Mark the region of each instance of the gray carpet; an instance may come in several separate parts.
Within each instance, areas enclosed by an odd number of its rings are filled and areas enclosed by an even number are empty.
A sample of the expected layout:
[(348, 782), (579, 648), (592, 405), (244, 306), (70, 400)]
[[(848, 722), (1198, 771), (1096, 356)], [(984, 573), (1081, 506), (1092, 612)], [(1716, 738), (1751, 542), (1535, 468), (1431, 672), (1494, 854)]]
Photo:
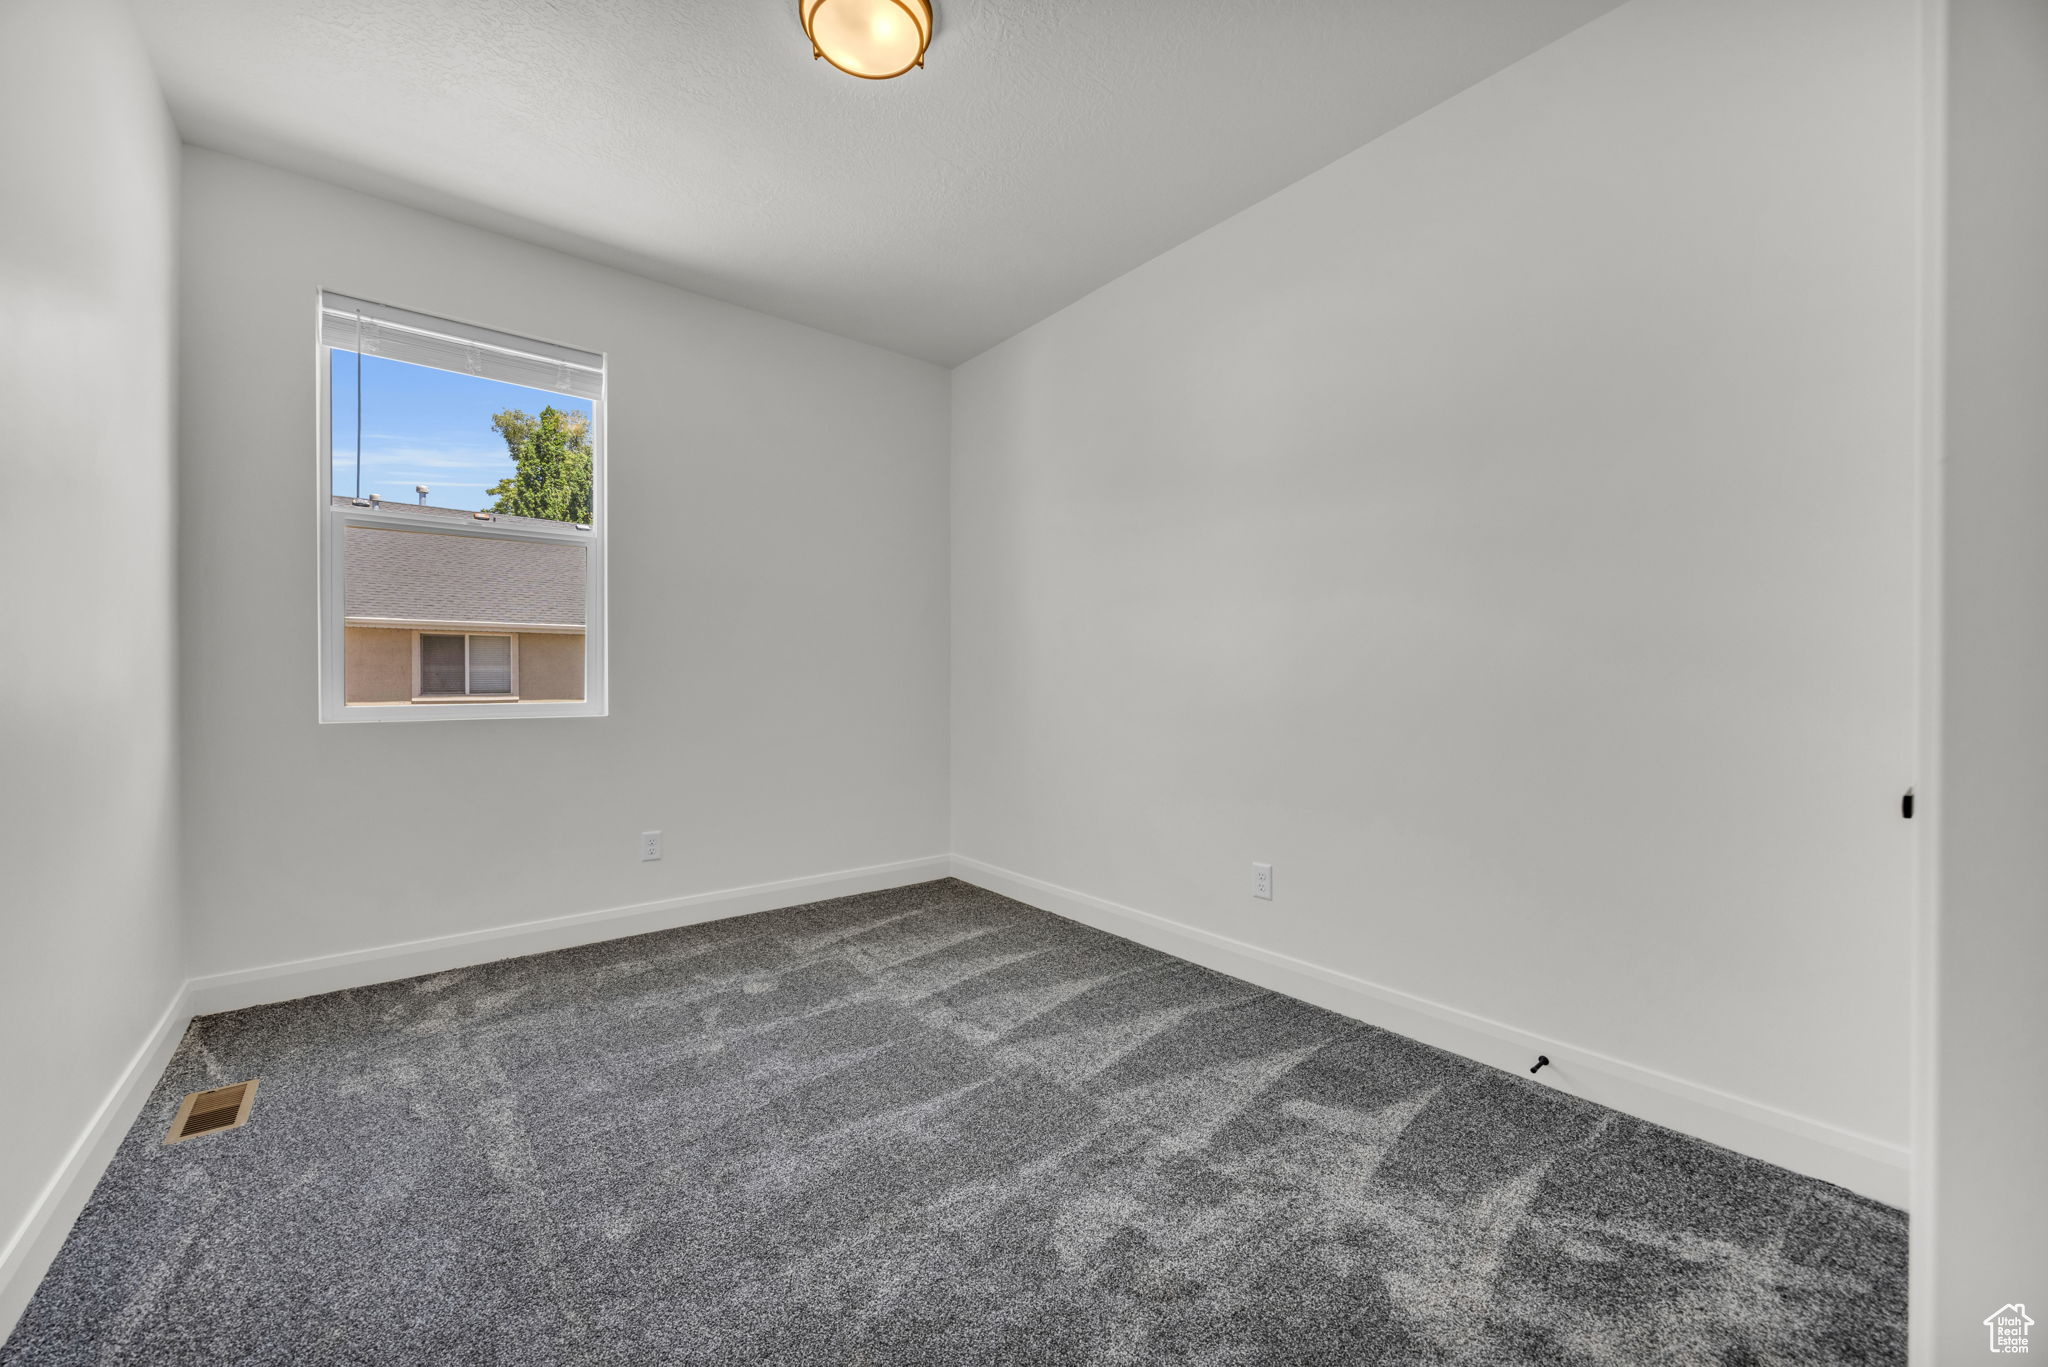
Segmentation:
[[(1905, 1219), (1899, 1212), (948, 880), (195, 1020), (0, 1360), (7, 1364), (816, 1363), (1838, 1364), (1903, 1362)], [(167, 1148), (160, 1141), (185, 1091), (261, 1076), (250, 1125)]]

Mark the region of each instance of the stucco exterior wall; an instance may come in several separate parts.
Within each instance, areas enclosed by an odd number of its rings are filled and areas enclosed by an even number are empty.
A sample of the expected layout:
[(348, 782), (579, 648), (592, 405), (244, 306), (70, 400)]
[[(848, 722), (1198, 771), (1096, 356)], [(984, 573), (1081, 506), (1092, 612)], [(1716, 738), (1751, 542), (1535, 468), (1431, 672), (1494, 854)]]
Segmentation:
[(579, 634), (522, 633), (517, 641), (519, 693), (523, 700), (580, 700), (584, 698), (585, 637)]
[[(345, 629), (344, 672), (345, 701), (351, 704), (410, 703), (413, 697), (413, 630), (376, 627), (349, 627)], [(581, 700), (584, 696), (584, 636), (572, 633), (519, 633), (517, 644), (519, 696), (522, 700)]]
[(413, 633), (409, 630), (371, 627), (346, 627), (345, 632), (344, 665), (344, 698), (347, 703), (410, 702), (412, 694)]

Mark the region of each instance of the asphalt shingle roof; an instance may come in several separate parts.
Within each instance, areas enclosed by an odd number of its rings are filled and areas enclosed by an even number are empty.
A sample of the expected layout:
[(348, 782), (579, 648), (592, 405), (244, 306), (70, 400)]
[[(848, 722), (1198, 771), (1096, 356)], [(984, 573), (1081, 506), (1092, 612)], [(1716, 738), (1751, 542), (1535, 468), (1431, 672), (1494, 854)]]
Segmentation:
[[(345, 615), (350, 619), (572, 626), (584, 626), (586, 548), (577, 545), (432, 535), (432, 523), (450, 517), (472, 520), (469, 511), (386, 504), (392, 528), (346, 527)], [(499, 517), (499, 523), (536, 523), (537, 519)], [(336, 497), (335, 506), (350, 506), (349, 499)]]

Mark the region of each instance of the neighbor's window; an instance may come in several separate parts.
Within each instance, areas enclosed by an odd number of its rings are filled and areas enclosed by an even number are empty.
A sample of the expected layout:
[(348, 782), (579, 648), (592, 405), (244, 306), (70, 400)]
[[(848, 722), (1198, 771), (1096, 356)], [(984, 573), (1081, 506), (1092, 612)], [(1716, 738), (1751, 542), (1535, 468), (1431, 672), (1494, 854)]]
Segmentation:
[(456, 635), (421, 633), (418, 637), (418, 694), (424, 698), (471, 697), (495, 698), (516, 696), (514, 659), (516, 636), (472, 634)]
[(322, 720), (341, 721), (500, 716), (598, 715), (603, 713), (603, 357), (594, 354), (329, 293), (321, 297), (319, 336), (322, 389)]

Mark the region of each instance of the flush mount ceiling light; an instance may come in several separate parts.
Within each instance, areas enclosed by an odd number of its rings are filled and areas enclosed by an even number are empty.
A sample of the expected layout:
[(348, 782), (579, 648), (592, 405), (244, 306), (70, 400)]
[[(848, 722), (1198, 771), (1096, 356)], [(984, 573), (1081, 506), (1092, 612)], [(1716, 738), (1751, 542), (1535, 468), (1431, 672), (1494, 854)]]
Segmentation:
[(890, 79), (921, 65), (932, 34), (932, 13), (929, 0), (798, 0), (802, 26), (813, 44), (814, 58), (822, 58), (845, 73), (866, 79)]

